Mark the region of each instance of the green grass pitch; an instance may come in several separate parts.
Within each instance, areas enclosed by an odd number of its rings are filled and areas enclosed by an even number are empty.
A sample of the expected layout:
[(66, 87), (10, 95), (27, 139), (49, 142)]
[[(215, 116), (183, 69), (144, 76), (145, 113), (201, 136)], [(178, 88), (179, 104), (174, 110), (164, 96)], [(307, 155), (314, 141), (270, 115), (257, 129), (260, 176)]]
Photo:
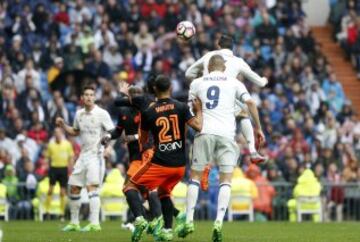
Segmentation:
[[(294, 223), (277, 223), (279, 222), (259, 223), (231, 222), (233, 223), (225, 223), (223, 228), (224, 236), (224, 242), (351, 242), (360, 241), (360, 223), (327, 223), (323, 224), (305, 223), (300, 224)], [(4, 222), (0, 225), (3, 231), (3, 238), (2, 242), (125, 242), (130, 241), (130, 232), (121, 229), (119, 221), (102, 223), (103, 232), (95, 233), (64, 233), (59, 231), (65, 224), (58, 222), (30, 222)], [(196, 222), (196, 226), (195, 233), (185, 239), (175, 238), (174, 242), (211, 242), (211, 234), (212, 222)], [(145, 235), (142, 241), (147, 242), (154, 241), (151, 236)]]

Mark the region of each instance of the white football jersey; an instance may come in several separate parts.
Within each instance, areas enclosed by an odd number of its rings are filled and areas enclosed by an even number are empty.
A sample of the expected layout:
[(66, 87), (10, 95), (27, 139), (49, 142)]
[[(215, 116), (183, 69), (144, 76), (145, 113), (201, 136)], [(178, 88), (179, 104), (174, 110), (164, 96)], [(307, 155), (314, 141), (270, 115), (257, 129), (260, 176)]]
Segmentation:
[(217, 135), (229, 138), (233, 140), (235, 136), (235, 132), (236, 126), (234, 113), (237, 100), (244, 102), (252, 98), (243, 84), (236, 79), (218, 71), (214, 71), (209, 74), (195, 80), (191, 83), (189, 93), (189, 100), (193, 100), (196, 96), (202, 101), (203, 123), (201, 134), (210, 134)]
[(102, 152), (103, 149), (100, 143), (101, 138), (105, 132), (114, 129), (114, 125), (108, 112), (96, 105), (89, 113), (83, 108), (77, 111), (75, 116), (74, 123), (73, 127), (80, 131), (81, 151), (82, 154), (90, 152)]
[(235, 78), (240, 74), (260, 87), (264, 87), (267, 83), (267, 79), (261, 77), (251, 69), (249, 65), (241, 58), (235, 56), (231, 50), (227, 49), (221, 49), (219, 50), (211, 51), (206, 54), (189, 67), (186, 72), (185, 75), (188, 79), (192, 79), (196, 78), (199, 71), (203, 70), (203, 75), (208, 75), (208, 64), (211, 57), (216, 54), (222, 56), (226, 62), (225, 63), (226, 68), (225, 73), (228, 76)]

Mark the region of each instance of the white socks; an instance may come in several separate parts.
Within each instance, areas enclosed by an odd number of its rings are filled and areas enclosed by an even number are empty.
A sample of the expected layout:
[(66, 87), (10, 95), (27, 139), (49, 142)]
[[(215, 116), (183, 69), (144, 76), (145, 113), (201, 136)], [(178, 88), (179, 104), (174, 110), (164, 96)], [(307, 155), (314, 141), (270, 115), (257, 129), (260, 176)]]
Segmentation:
[(199, 190), (200, 182), (196, 180), (190, 180), (187, 191), (186, 204), (186, 222), (188, 223), (193, 221), (194, 217), (195, 206), (196, 206)]
[(249, 118), (241, 118), (240, 123), (240, 125), (241, 131), (248, 144), (248, 149), (249, 147), (250, 154), (258, 152), (257, 151), (255, 147), (255, 140), (253, 127)]
[(225, 214), (228, 207), (231, 195), (231, 184), (229, 183), (221, 183), (219, 186), (218, 202), (217, 209), (217, 214), (216, 221), (220, 221), (222, 223), (224, 219)]
[(100, 203), (100, 198), (98, 192), (99, 191), (92, 191), (90, 192), (89, 193), (89, 200), (90, 214), (89, 219), (91, 224), (99, 225), (100, 206), (101, 202)]
[(71, 224), (75, 224), (78, 225), (79, 223), (79, 212), (81, 204), (80, 198), (80, 194), (70, 194), (69, 197), (69, 202), (71, 217)]

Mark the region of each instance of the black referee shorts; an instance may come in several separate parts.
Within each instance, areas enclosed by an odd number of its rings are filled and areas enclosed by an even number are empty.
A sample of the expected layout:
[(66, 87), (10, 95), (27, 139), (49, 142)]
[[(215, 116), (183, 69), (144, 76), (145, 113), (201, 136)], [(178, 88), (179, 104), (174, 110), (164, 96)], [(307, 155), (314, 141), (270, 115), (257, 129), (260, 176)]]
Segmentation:
[(68, 171), (67, 167), (60, 167), (62, 168), (54, 167), (50, 167), (49, 173), (50, 185), (54, 186), (58, 180), (59, 183), (61, 188), (65, 188), (67, 187), (68, 179)]

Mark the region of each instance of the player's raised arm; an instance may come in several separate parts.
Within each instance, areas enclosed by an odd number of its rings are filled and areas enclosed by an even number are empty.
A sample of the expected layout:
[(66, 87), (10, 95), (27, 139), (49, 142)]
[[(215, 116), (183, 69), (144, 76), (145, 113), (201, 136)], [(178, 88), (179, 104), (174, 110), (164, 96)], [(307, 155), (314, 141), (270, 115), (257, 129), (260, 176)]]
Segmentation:
[(204, 56), (191, 65), (186, 71), (185, 74), (186, 79), (188, 80), (192, 80), (198, 77), (199, 77), (199, 73), (201, 73), (203, 71), (204, 67), (204, 62), (206, 54)]
[(241, 60), (240, 67), (241, 65), (240, 72), (246, 79), (261, 87), (267, 86), (268, 82), (267, 78), (263, 77), (260, 77), (257, 73), (253, 71), (250, 67), (245, 61)]
[(78, 136), (80, 132), (79, 126), (78, 126), (77, 122), (77, 118), (75, 117), (74, 125), (73, 127), (68, 125), (65, 123), (63, 118), (59, 117), (57, 117), (55, 122), (57, 126), (61, 128), (68, 134), (72, 136)]
[(259, 140), (260, 144), (261, 143), (265, 142), (265, 136), (263, 133), (259, 116), (259, 113), (255, 102), (251, 97), (249, 93), (244, 88), (242, 83), (238, 83), (238, 92), (237, 96), (240, 100), (241, 101), (246, 104), (248, 108), (253, 121), (254, 121), (255, 125), (255, 127), (254, 131)]

